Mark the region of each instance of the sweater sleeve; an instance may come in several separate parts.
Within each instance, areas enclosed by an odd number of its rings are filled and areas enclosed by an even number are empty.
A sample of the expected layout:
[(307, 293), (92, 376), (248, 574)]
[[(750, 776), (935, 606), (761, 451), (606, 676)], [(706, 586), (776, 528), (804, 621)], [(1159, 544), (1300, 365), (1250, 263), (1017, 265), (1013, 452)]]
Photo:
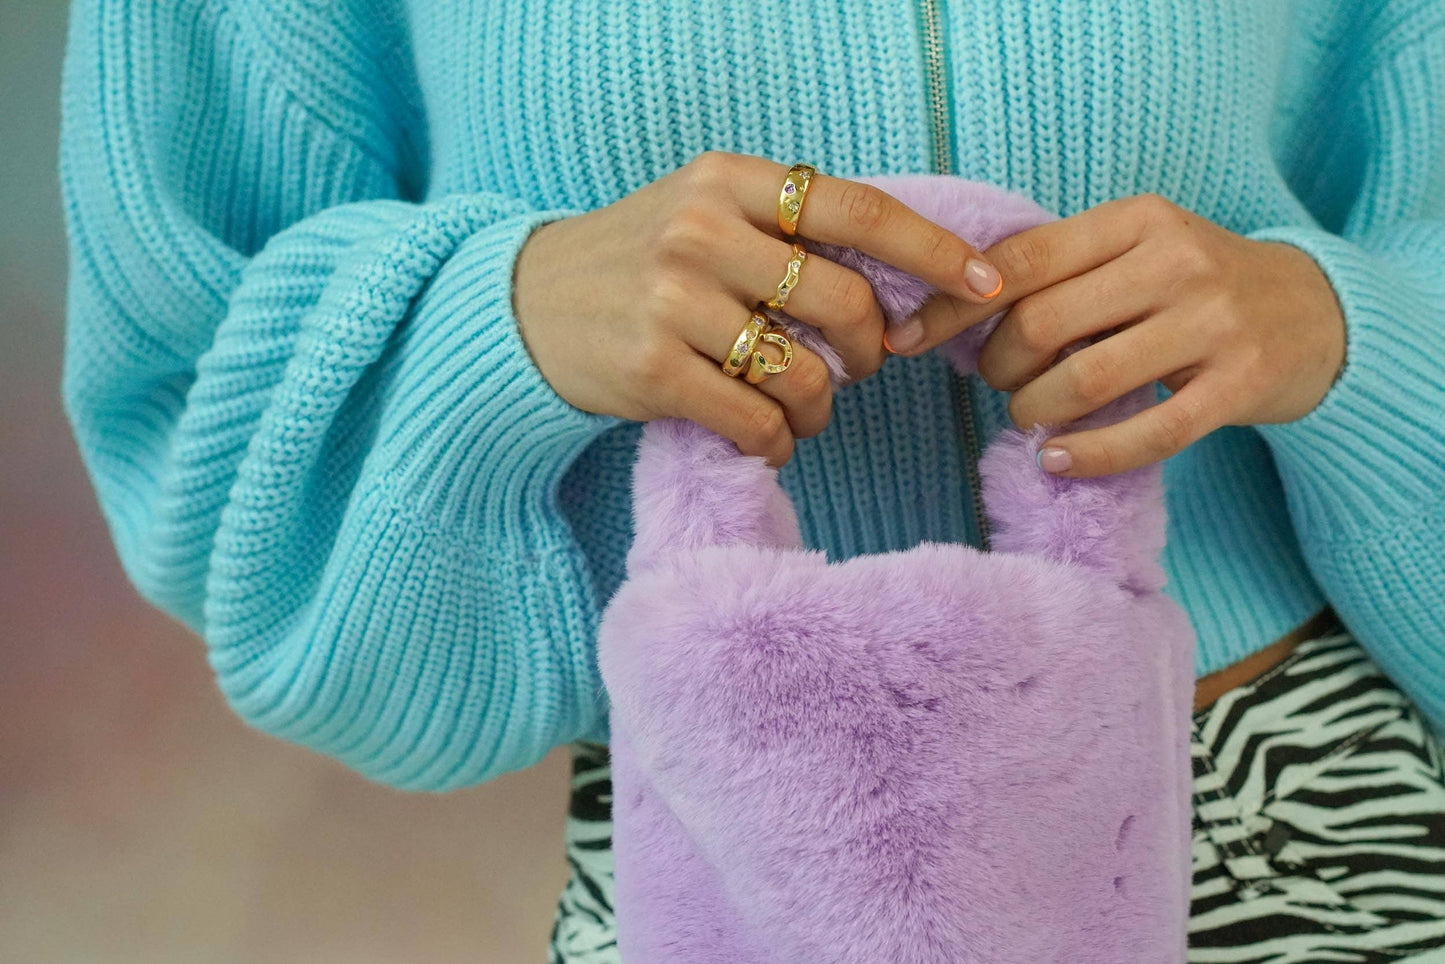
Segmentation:
[(520, 339), (511, 307), (512, 262), (531, 229), (572, 210), (534, 210), (518, 199), (487, 191), (415, 201), (427, 162), (419, 94), (402, 56), (404, 25), (343, 22), (343, 4), (317, 22), (271, 23), (253, 6), (132, 0), (78, 0), (73, 8), (63, 83), (61, 169), (71, 255), (64, 402), (123, 566), (143, 596), (202, 634), (222, 692), (250, 725), (339, 759), (372, 779), (399, 787), (436, 790), (465, 785), (531, 764), (554, 745), (594, 733), (604, 724), (600, 682), (586, 646), (599, 615), (588, 564), (556, 504), (559, 478), (590, 441), (619, 420), (570, 407), (540, 376)]
[(1373, 656), (1438, 726), (1445, 727), (1445, 373), (1445, 7), (1434, 3), (1336, 4), (1344, 13), (1322, 55), (1313, 98), (1298, 109), (1285, 171), (1318, 223), (1259, 230), (1250, 237), (1293, 244), (1312, 256), (1334, 287), (1346, 323), (1346, 365), (1320, 405), (1298, 422), (1258, 427), (1276, 459), (1294, 525), (1313, 573), (1339, 614)]

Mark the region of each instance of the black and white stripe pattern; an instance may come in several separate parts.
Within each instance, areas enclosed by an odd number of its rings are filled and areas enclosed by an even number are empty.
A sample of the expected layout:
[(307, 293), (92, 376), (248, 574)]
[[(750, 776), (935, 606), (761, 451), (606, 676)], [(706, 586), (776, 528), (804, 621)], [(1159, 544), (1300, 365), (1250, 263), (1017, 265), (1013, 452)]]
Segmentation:
[[(1281, 664), (1194, 715), (1194, 871), (1189, 961), (1193, 964), (1445, 964), (1445, 761), (1439, 743), (1407, 698), (1387, 679), (1350, 635), (1339, 629), (1300, 644)], [(550, 964), (619, 964), (612, 907), (610, 770), (605, 747), (574, 746), (572, 800), (567, 826), (567, 856), (573, 872), (558, 909), (549, 956)]]
[(560, 899), (549, 947), (549, 964), (620, 964), (616, 941), (612, 883), (611, 820), (612, 795), (607, 747), (579, 742), (572, 746), (572, 774), (570, 803), (566, 826), (566, 856), (572, 873)]
[(1194, 783), (1193, 884), (1189, 960), (1201, 964), (1293, 964), (1445, 961), (1445, 780), (1439, 743), (1408, 699), (1383, 674), (1349, 633), (1339, 630), (1302, 643), (1279, 665), (1194, 715)]

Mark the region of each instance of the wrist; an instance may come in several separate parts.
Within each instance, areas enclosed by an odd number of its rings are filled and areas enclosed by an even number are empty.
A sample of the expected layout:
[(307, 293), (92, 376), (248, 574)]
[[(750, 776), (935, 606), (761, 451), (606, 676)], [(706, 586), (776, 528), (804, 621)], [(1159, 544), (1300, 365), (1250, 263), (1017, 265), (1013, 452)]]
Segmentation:
[(1288, 294), (1290, 305), (1285, 309), (1301, 320), (1299, 331), (1302, 359), (1299, 395), (1304, 401), (1299, 417), (1315, 409), (1338, 380), (1345, 367), (1347, 348), (1347, 329), (1343, 304), (1329, 277), (1317, 261), (1298, 246), (1282, 241), (1264, 241), (1276, 250), (1289, 268), (1286, 283), (1280, 287)]
[(1296, 494), (1292, 511), (1311, 525), (1345, 538), (1362, 537), (1379, 518), (1409, 510), (1425, 492), (1440, 492), (1439, 417), (1441, 394), (1440, 358), (1445, 358), (1445, 330), (1439, 323), (1428, 274), (1421, 271), (1414, 251), (1369, 249), (1316, 226), (1283, 226), (1253, 232), (1251, 238), (1283, 241), (1297, 246), (1319, 265), (1343, 306), (1347, 343), (1343, 370), (1318, 405), (1296, 421), (1256, 426), (1275, 456), (1282, 479)]
[(521, 337), (530, 354), (536, 361), (539, 318), (543, 325), (548, 314), (546, 301), (548, 290), (544, 278), (557, 277), (553, 249), (549, 242), (567, 218), (538, 224), (527, 236), (518, 252), (513, 268), (511, 293), (513, 314)]
[(572, 389), (572, 380), (567, 376), (568, 338), (559, 329), (558, 320), (569, 317), (564, 309), (569, 290), (563, 281), (575, 272), (575, 246), (568, 241), (569, 228), (577, 217), (564, 217), (538, 224), (525, 239), (514, 262), (511, 290), (512, 311), (524, 350), (538, 372), (558, 396), (575, 408), (599, 414), (596, 409), (585, 404), (580, 394)]

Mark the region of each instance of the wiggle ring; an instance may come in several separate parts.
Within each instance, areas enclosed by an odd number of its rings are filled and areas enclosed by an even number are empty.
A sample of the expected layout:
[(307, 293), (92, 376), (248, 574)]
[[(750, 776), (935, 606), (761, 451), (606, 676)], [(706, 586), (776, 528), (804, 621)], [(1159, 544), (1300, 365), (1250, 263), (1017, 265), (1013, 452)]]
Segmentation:
[(770, 320), (762, 312), (754, 311), (748, 321), (740, 332), (721, 367), (724, 373), (734, 377), (740, 374), (748, 364), (749, 360), (755, 353), (755, 347), (770, 324)]
[(760, 341), (777, 345), (783, 350), (783, 356), (780, 362), (776, 363), (769, 362), (759, 348), (753, 352), (745, 379), (749, 384), (756, 384), (773, 375), (785, 372), (789, 367), (793, 359), (793, 348), (788, 338), (778, 330), (768, 330), (761, 336)]
[(818, 173), (812, 165), (799, 163), (794, 165), (786, 174), (779, 196), (777, 215), (779, 227), (785, 237), (796, 236), (802, 208), (811, 180)]
[(792, 291), (799, 281), (800, 271), (808, 255), (806, 250), (795, 241), (792, 245), (792, 256), (788, 263), (785, 278), (778, 284), (776, 296), (766, 302), (767, 308), (775, 310), (780, 310), (784, 309)]

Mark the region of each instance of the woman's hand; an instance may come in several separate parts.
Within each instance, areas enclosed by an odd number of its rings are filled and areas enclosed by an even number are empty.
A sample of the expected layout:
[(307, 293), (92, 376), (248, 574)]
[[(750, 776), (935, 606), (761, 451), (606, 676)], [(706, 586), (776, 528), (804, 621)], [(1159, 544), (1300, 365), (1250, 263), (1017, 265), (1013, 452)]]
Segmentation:
[[(791, 368), (754, 386), (722, 372), (720, 365), (758, 302), (774, 296), (792, 253), (777, 224), (777, 200), (788, 167), (760, 157), (711, 152), (604, 208), (547, 224), (536, 230), (518, 254), (512, 300), (524, 342), (541, 373), (562, 398), (578, 408), (640, 421), (675, 415), (698, 422), (735, 441), (741, 451), (782, 465), (791, 455), (795, 439), (820, 432), (830, 417), (832, 392), (826, 365), (817, 355), (797, 345)], [(988, 302), (968, 285), (997, 294), (999, 276), (967, 243), (872, 186), (819, 174), (811, 183), (798, 224), (799, 234), (818, 241), (851, 246), (912, 273), (964, 302)], [(807, 259), (787, 307), (788, 314), (816, 326), (840, 355), (853, 380), (875, 373), (884, 359), (882, 313), (865, 278), (815, 254)]]
[[(1245, 239), (1154, 194), (1110, 201), (1077, 215), (1019, 233), (984, 252), (1002, 273), (1005, 288), (995, 302), (983, 308), (938, 294), (919, 311), (913, 340), (890, 333), (890, 346), (916, 355), (1006, 307), (1010, 310), (983, 347), (979, 373), (993, 388), (1012, 392), (1009, 413), (1018, 426), (1065, 425), (1140, 386), (1160, 380), (1174, 395), (1114, 425), (1061, 435), (1050, 440), (1040, 454), (1041, 467), (1066, 476), (1093, 476), (1122, 471), (1169, 457), (1219, 426), (1293, 421), (1319, 404), (1344, 363), (1345, 331), (1341, 308), (1327, 279), (1309, 256), (1291, 245)], [(1107, 337), (1058, 361), (1060, 351), (1084, 337), (1107, 333)]]

